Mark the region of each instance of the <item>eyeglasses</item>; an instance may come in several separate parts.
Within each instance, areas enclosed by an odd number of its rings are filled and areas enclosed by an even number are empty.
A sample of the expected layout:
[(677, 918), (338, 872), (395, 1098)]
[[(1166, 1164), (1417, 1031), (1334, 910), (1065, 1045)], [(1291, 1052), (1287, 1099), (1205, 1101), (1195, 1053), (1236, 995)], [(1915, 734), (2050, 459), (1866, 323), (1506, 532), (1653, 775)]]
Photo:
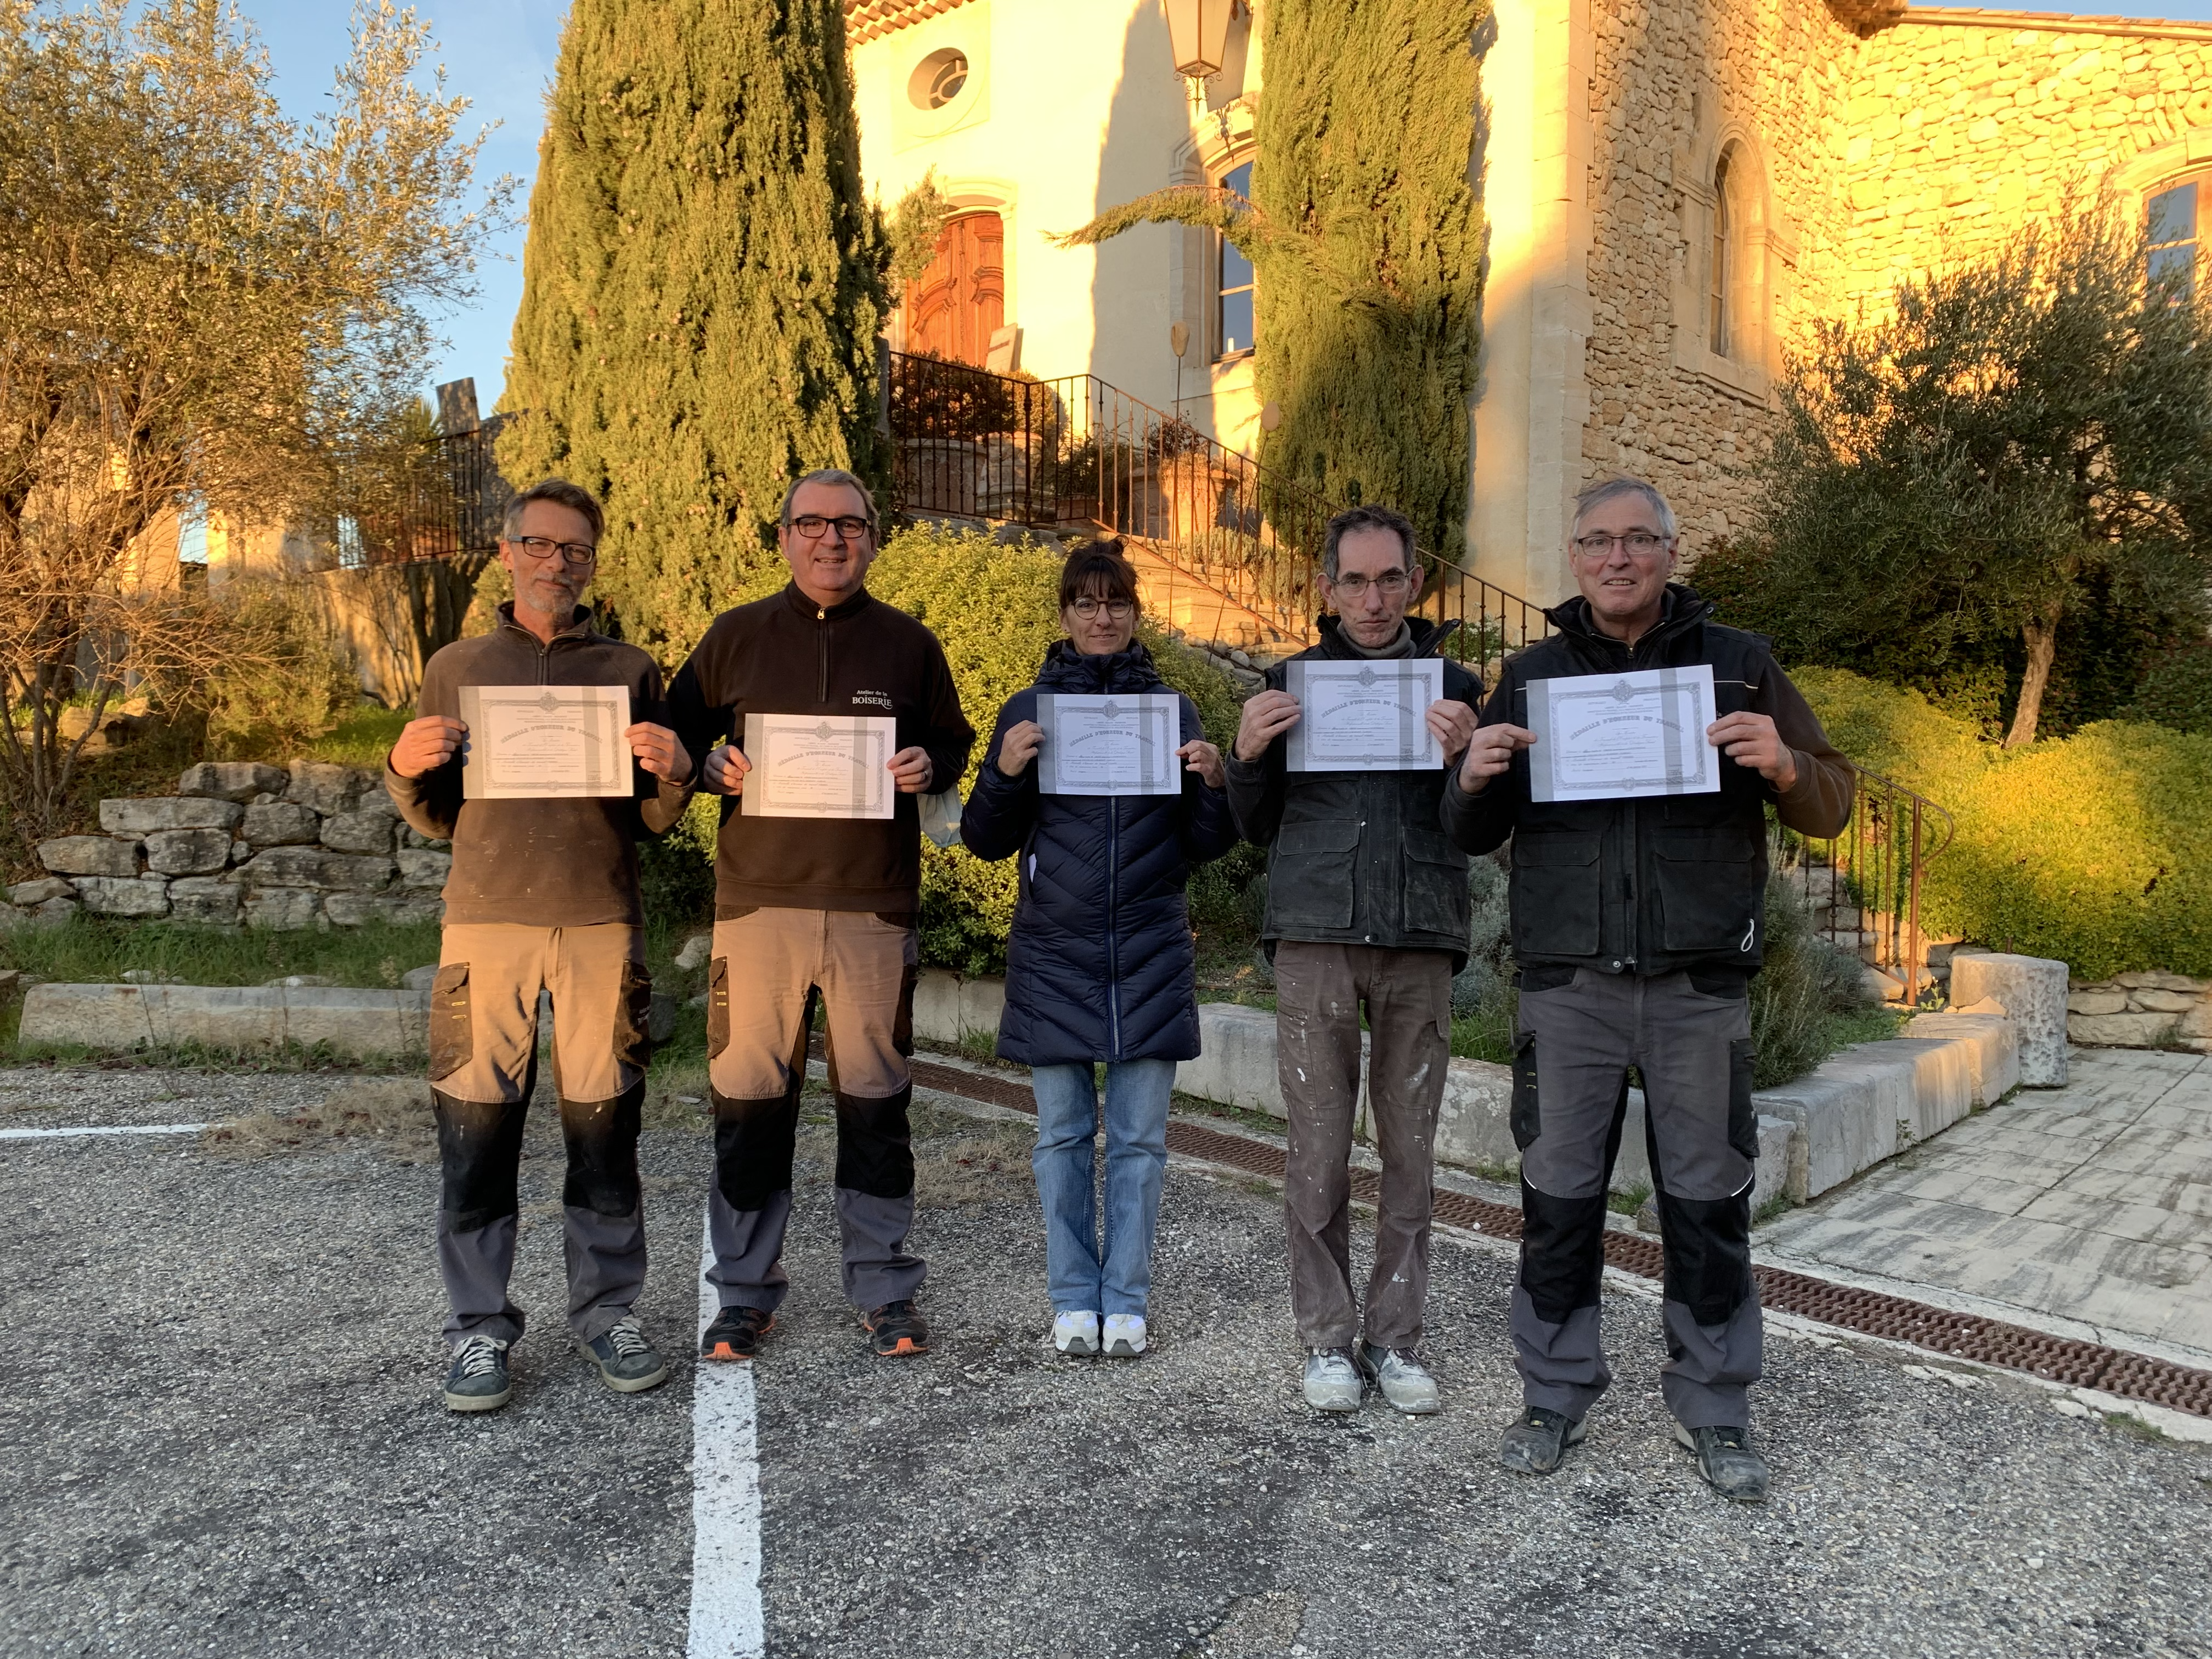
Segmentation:
[(1372, 585), (1386, 598), (1395, 598), (1407, 591), (1411, 578), (1403, 568), (1386, 572), (1372, 579), (1360, 574), (1331, 578), (1334, 587), (1339, 593), (1356, 600), (1363, 596)]
[(1074, 599), (1070, 607), (1077, 617), (1086, 621), (1095, 619), (1103, 610), (1112, 621), (1126, 621), (1133, 615), (1135, 608), (1133, 602), (1125, 599), (1102, 600), (1088, 596)]
[(1620, 534), (1594, 533), (1576, 538), (1573, 544), (1583, 556), (1594, 559), (1607, 556), (1615, 543), (1620, 544), (1632, 558), (1650, 559), (1666, 547), (1669, 539), (1644, 530)]
[(849, 541), (859, 539), (873, 529), (869, 521), (862, 517), (851, 515), (831, 518), (816, 514), (805, 514), (789, 520), (789, 526), (808, 539), (820, 539), (833, 525), (840, 538)]
[(596, 560), (596, 548), (592, 544), (578, 543), (562, 543), (544, 537), (525, 537), (510, 542), (530, 557), (541, 562), (550, 560), (557, 554), (570, 568), (590, 567)]

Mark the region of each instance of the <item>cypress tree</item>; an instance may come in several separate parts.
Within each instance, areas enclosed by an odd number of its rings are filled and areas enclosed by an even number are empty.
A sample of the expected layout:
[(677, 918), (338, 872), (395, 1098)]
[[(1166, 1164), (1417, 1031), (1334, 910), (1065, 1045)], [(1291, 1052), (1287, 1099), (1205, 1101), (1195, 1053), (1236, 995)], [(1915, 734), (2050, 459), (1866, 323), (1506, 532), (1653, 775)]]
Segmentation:
[(1206, 225), (1222, 232), (1257, 268), (1256, 385), (1283, 420), (1261, 440), (1263, 465), (1339, 506), (1379, 501), (1407, 513), (1424, 548), (1456, 560), (1463, 556), (1470, 463), (1468, 401), (1474, 390), (1484, 230), (1471, 168), (1481, 91), (1474, 38), (1487, 0), (1279, 0), (1263, 10), (1265, 82), (1258, 99), (1252, 200), (1190, 187), (1160, 191), (1109, 211), (1064, 240), (1091, 244), (1144, 221)]
[(498, 445), (501, 471), (519, 483), (557, 472), (599, 493), (608, 512), (598, 593), (630, 639), (671, 663), (687, 651), (717, 611), (775, 583), (772, 529), (788, 481), (806, 469), (842, 465), (878, 477), (875, 342), (884, 310), (883, 227), (866, 198), (839, 0), (575, 0), (566, 24), (531, 204), (524, 284), (502, 407), (519, 411)]

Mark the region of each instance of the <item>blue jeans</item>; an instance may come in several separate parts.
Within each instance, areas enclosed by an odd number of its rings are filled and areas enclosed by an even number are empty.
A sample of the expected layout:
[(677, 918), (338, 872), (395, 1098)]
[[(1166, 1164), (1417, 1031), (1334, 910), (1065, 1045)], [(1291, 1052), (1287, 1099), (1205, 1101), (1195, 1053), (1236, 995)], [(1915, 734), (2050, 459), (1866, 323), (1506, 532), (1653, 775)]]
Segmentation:
[(1045, 1218), (1048, 1287), (1054, 1312), (1093, 1311), (1106, 1315), (1145, 1315), (1151, 1281), (1151, 1261), (1166, 1158), (1165, 1133), (1176, 1064), (1170, 1060), (1136, 1060), (1105, 1065), (1106, 1197), (1103, 1252), (1097, 1240), (1094, 1180), (1094, 1149), (1098, 1112), (1094, 1066), (1088, 1063), (1036, 1066), (1031, 1071), (1039, 1127), (1032, 1162)]

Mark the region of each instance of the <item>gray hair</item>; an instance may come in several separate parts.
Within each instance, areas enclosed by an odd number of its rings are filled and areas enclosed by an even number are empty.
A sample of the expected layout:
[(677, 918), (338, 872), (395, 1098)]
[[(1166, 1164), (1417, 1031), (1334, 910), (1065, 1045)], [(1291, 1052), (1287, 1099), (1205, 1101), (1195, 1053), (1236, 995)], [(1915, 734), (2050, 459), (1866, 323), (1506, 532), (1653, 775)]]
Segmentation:
[(872, 533), (879, 533), (880, 528), (878, 510), (871, 490), (864, 481), (850, 471), (836, 468), (825, 468), (811, 471), (796, 480), (788, 489), (779, 514), (779, 524), (790, 525), (792, 504), (799, 490), (811, 484), (843, 486), (854, 491), (863, 503), (863, 513)]
[(1322, 574), (1332, 582), (1338, 579), (1340, 543), (1345, 535), (1357, 530), (1375, 529), (1389, 530), (1399, 538), (1402, 551), (1403, 568), (1410, 574), (1415, 568), (1414, 530), (1408, 518), (1387, 506), (1370, 503), (1351, 507), (1331, 517), (1326, 527)]
[(605, 520), (601, 504), (590, 492), (580, 486), (558, 477), (548, 477), (517, 495), (506, 508), (501, 525), (501, 538), (511, 542), (520, 538), (524, 512), (533, 501), (544, 501), (567, 507), (583, 516), (589, 523), (594, 544), (604, 535)]
[(1677, 520), (1664, 494), (1655, 485), (1644, 479), (1626, 475), (1617, 475), (1586, 485), (1576, 496), (1573, 524), (1577, 526), (1587, 515), (1605, 502), (1627, 495), (1639, 497), (1656, 514), (1661, 536), (1671, 541), (1677, 536)]

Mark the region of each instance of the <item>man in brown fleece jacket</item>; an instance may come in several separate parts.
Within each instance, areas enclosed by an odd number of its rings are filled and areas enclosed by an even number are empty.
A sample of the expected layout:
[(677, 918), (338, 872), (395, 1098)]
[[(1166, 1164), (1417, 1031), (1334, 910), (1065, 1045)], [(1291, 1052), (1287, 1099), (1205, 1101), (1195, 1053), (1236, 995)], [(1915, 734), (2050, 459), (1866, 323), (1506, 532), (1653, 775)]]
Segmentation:
[[(915, 1305), (925, 1265), (905, 1247), (913, 1212), (913, 1163), (907, 1126), (920, 866), (918, 795), (957, 783), (974, 741), (939, 642), (924, 624), (868, 595), (864, 581), (878, 545), (875, 506), (864, 485), (848, 472), (823, 470), (802, 477), (786, 498), (778, 538), (793, 580), (779, 593), (718, 617), (671, 686), (673, 724), (692, 752), (707, 751), (706, 787), (726, 796), (718, 845), (718, 902), (709, 981), (709, 1084), (716, 1121), (716, 1172), (708, 1199), (720, 1313), (702, 1338), (707, 1358), (750, 1359), (787, 1288), (780, 1254), (789, 1217), (795, 1128), (814, 1006), (823, 1004), (838, 1133), (835, 1197), (842, 1243), (843, 1287), (881, 1356), (925, 1352), (928, 1333)], [(737, 811), (752, 763), (732, 739), (742, 739), (747, 714), (891, 717), (896, 726), (888, 768), (897, 791), (889, 820), (758, 816)]]
[[(690, 796), (693, 761), (664, 721), (659, 669), (645, 652), (595, 632), (580, 600), (594, 572), (602, 512), (587, 491), (550, 479), (523, 493), (507, 511), (500, 550), (516, 592), (494, 633), (445, 646), (427, 664), (417, 710), (387, 760), (386, 786), (406, 821), (424, 836), (453, 841), (441, 959), (433, 993), (430, 1072), (444, 1171), (438, 1255), (452, 1311), (444, 1331), (453, 1352), (444, 1398), (453, 1411), (495, 1410), (511, 1395), (507, 1351), (522, 1333), (525, 1315), (507, 1297), (517, 1231), (517, 1177), (525, 1115), (535, 1082), (540, 990), (552, 999), (555, 1074), (568, 1160), (563, 1196), (571, 1328), (611, 1389), (629, 1393), (657, 1386), (667, 1371), (631, 1311), (647, 1267), (636, 1157), (651, 985), (645, 969), (636, 839), (664, 833), (680, 817)], [(640, 771), (632, 798), (464, 799), (466, 728), (458, 712), (463, 686), (626, 686), (635, 720), (625, 734)]]

